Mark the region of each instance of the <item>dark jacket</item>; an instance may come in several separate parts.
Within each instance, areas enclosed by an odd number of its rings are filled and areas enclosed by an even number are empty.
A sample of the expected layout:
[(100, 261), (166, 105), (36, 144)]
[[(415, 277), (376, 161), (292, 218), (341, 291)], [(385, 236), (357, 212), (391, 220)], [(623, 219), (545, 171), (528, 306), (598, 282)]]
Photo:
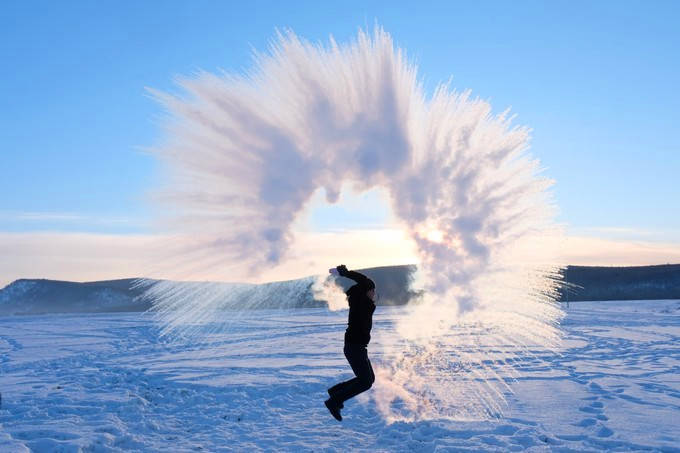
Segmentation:
[(354, 280), (356, 284), (349, 288), (347, 292), (349, 306), (348, 327), (345, 334), (345, 343), (353, 344), (366, 345), (370, 342), (370, 333), (372, 326), (372, 316), (376, 307), (374, 303), (366, 294), (370, 289), (376, 288), (373, 281), (359, 272), (347, 270), (345, 266), (338, 266), (338, 271), (341, 276)]

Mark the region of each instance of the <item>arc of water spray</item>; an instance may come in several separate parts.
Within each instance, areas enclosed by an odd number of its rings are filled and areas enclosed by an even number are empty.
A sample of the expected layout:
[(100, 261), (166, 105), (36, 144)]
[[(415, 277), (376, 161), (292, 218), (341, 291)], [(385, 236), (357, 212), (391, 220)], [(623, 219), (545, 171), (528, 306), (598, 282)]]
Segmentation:
[[(255, 67), (245, 75), (201, 73), (178, 81), (186, 97), (152, 91), (171, 114), (166, 126), (167, 141), (154, 151), (172, 175), (158, 195), (174, 213), (172, 224), (182, 236), (193, 238), (181, 256), (199, 268), (218, 265), (245, 268), (252, 274), (282, 262), (294, 243), (291, 225), (317, 188), (324, 188), (329, 202), (336, 202), (343, 181), (353, 181), (361, 190), (379, 186), (390, 194), (392, 209), (418, 247), (424, 297), (398, 321), (393, 345), (385, 355), (381, 375), (385, 384), (376, 388), (378, 406), (388, 420), (440, 417), (479, 417), (500, 412), (506, 381), (531, 346), (553, 347), (559, 339), (558, 323), (562, 314), (556, 303), (556, 229), (549, 180), (541, 176), (539, 164), (528, 152), (528, 129), (513, 126), (507, 112), (494, 116), (488, 103), (440, 85), (431, 98), (426, 97), (413, 66), (382, 29), (377, 28), (371, 37), (362, 31), (351, 44), (314, 45), (290, 33), (279, 34), (269, 53), (255, 55)], [(228, 286), (205, 297), (186, 297), (193, 289), (164, 285), (148, 290), (168, 331), (177, 331), (200, 316), (210, 318), (228, 299), (242, 293)], [(316, 296), (335, 304), (339, 295), (317, 281)]]

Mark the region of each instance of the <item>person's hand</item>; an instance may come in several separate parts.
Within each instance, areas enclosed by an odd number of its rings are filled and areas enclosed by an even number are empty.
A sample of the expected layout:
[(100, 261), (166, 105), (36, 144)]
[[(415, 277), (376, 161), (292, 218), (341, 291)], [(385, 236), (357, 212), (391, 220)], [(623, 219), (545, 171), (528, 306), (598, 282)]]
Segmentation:
[(348, 271), (347, 267), (343, 264), (336, 268), (338, 272), (341, 276), (348, 272)]

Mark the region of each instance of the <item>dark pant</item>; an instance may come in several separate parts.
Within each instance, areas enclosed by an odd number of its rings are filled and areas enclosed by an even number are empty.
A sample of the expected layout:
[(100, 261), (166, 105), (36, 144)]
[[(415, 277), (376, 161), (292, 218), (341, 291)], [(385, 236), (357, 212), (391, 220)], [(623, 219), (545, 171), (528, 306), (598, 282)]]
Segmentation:
[(375, 378), (371, 364), (368, 358), (366, 345), (362, 345), (346, 343), (344, 347), (344, 353), (356, 377), (344, 382), (342, 382), (330, 388), (331, 399), (335, 401), (338, 405), (342, 405), (343, 402), (369, 389), (375, 381)]

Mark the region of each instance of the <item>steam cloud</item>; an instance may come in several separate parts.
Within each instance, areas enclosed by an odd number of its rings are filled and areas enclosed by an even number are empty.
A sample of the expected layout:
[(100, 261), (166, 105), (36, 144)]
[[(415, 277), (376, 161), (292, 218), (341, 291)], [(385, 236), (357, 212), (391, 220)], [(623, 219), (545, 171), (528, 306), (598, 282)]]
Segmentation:
[[(172, 175), (158, 197), (172, 208), (172, 227), (193, 242), (182, 251), (185, 260), (198, 268), (218, 265), (246, 269), (251, 275), (282, 262), (295, 246), (292, 224), (317, 189), (324, 188), (329, 203), (337, 201), (343, 183), (350, 182), (359, 190), (381, 187), (390, 195), (392, 209), (416, 244), (420, 255), (418, 286), (425, 290), (423, 298), (398, 320), (394, 337), (385, 339), (374, 396), (388, 421), (444, 417), (486, 417), (501, 413), (507, 380), (531, 348), (555, 348), (559, 339), (558, 323), (563, 313), (554, 302), (558, 231), (553, 220), (555, 211), (548, 189), (552, 182), (540, 175), (539, 163), (528, 154), (528, 129), (513, 126), (507, 113), (494, 115), (488, 103), (440, 85), (429, 99), (417, 79), (416, 69), (379, 27), (372, 36), (362, 32), (352, 44), (314, 45), (290, 33), (280, 34), (268, 54), (256, 54), (254, 70), (244, 75), (202, 73), (179, 81), (185, 96), (153, 92), (171, 114), (167, 123), (167, 141), (155, 150)], [(200, 298), (190, 285), (180, 288), (165, 284), (149, 289), (169, 331), (216, 312), (229, 288)], [(319, 278), (314, 289), (332, 308), (344, 302), (342, 295)]]

